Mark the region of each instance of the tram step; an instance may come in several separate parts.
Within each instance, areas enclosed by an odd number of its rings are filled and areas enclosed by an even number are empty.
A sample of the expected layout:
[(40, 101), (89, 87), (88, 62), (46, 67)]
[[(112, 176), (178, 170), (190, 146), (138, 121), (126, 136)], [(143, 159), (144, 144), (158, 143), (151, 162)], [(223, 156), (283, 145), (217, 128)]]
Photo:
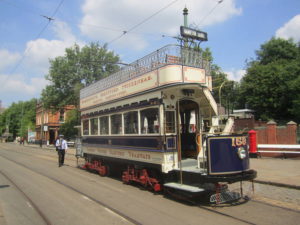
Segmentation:
[(172, 182), (170, 183), (165, 183), (164, 185), (165, 187), (177, 189), (189, 192), (197, 193), (206, 191), (205, 190), (205, 189), (193, 186), (177, 183)]

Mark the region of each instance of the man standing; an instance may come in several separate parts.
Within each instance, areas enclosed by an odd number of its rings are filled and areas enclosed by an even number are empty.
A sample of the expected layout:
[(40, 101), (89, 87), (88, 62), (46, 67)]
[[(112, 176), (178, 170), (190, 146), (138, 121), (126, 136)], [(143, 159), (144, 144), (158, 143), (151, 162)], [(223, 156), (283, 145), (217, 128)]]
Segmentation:
[(56, 147), (58, 151), (58, 164), (60, 168), (64, 163), (64, 161), (65, 153), (68, 148), (66, 140), (63, 139), (64, 136), (63, 135), (59, 135), (59, 139), (56, 142)]

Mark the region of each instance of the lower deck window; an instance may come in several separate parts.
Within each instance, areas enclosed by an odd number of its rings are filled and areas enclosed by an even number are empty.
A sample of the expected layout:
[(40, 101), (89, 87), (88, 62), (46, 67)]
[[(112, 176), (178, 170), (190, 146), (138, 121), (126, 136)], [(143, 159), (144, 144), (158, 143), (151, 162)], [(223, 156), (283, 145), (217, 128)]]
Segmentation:
[(138, 112), (136, 111), (132, 111), (134, 112), (130, 112), (124, 113), (124, 128), (125, 134), (138, 134)]
[(122, 114), (116, 114), (111, 116), (111, 134), (122, 134)]
[(98, 118), (94, 118), (90, 120), (91, 130), (91, 135), (98, 135)]
[(83, 135), (89, 135), (89, 120), (83, 120), (82, 124), (83, 130)]
[(104, 117), (100, 117), (100, 135), (105, 135), (109, 134), (109, 120), (108, 116), (102, 116)]
[(166, 132), (167, 133), (175, 133), (175, 112), (173, 111), (166, 111), (165, 116)]
[(144, 134), (148, 134), (159, 133), (159, 113), (158, 108), (148, 108), (150, 109), (145, 109), (140, 111), (141, 121), (140, 120), (141, 126), (141, 133)]

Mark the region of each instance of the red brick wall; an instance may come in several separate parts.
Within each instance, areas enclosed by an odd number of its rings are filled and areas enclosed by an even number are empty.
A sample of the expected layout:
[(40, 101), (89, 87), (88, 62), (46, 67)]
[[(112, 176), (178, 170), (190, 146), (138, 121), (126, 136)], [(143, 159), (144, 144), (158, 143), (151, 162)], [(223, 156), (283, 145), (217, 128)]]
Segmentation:
[(261, 121), (255, 121), (254, 118), (247, 118), (243, 119), (235, 119), (234, 130), (236, 132), (242, 131), (246, 131), (246, 132), (252, 129), (254, 129), (257, 133), (257, 143), (260, 144), (297, 144), (297, 124), (293, 122), (290, 122), (285, 125), (287, 126), (277, 126), (276, 122), (272, 121), (269, 121), (268, 123)]
[(255, 130), (257, 133), (257, 144), (265, 144), (267, 139), (267, 129), (265, 128), (261, 128), (263, 129), (255, 129)]

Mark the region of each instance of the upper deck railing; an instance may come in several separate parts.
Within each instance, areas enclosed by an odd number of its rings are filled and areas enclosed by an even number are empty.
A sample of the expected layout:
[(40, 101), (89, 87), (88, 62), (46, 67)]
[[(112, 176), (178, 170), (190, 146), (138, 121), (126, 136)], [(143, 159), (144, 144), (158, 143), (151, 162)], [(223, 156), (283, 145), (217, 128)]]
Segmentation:
[(209, 75), (210, 73), (210, 64), (208, 60), (203, 59), (202, 54), (198, 51), (188, 48), (183, 47), (176, 45), (168, 45), (132, 63), (127, 66), (122, 67), (119, 71), (88, 86), (84, 88), (80, 91), (80, 99), (87, 97), (104, 90), (127, 81), (131, 79), (142, 75), (149, 72), (157, 69), (166, 65), (178, 65), (189, 66), (204, 69), (206, 70), (206, 74)]

